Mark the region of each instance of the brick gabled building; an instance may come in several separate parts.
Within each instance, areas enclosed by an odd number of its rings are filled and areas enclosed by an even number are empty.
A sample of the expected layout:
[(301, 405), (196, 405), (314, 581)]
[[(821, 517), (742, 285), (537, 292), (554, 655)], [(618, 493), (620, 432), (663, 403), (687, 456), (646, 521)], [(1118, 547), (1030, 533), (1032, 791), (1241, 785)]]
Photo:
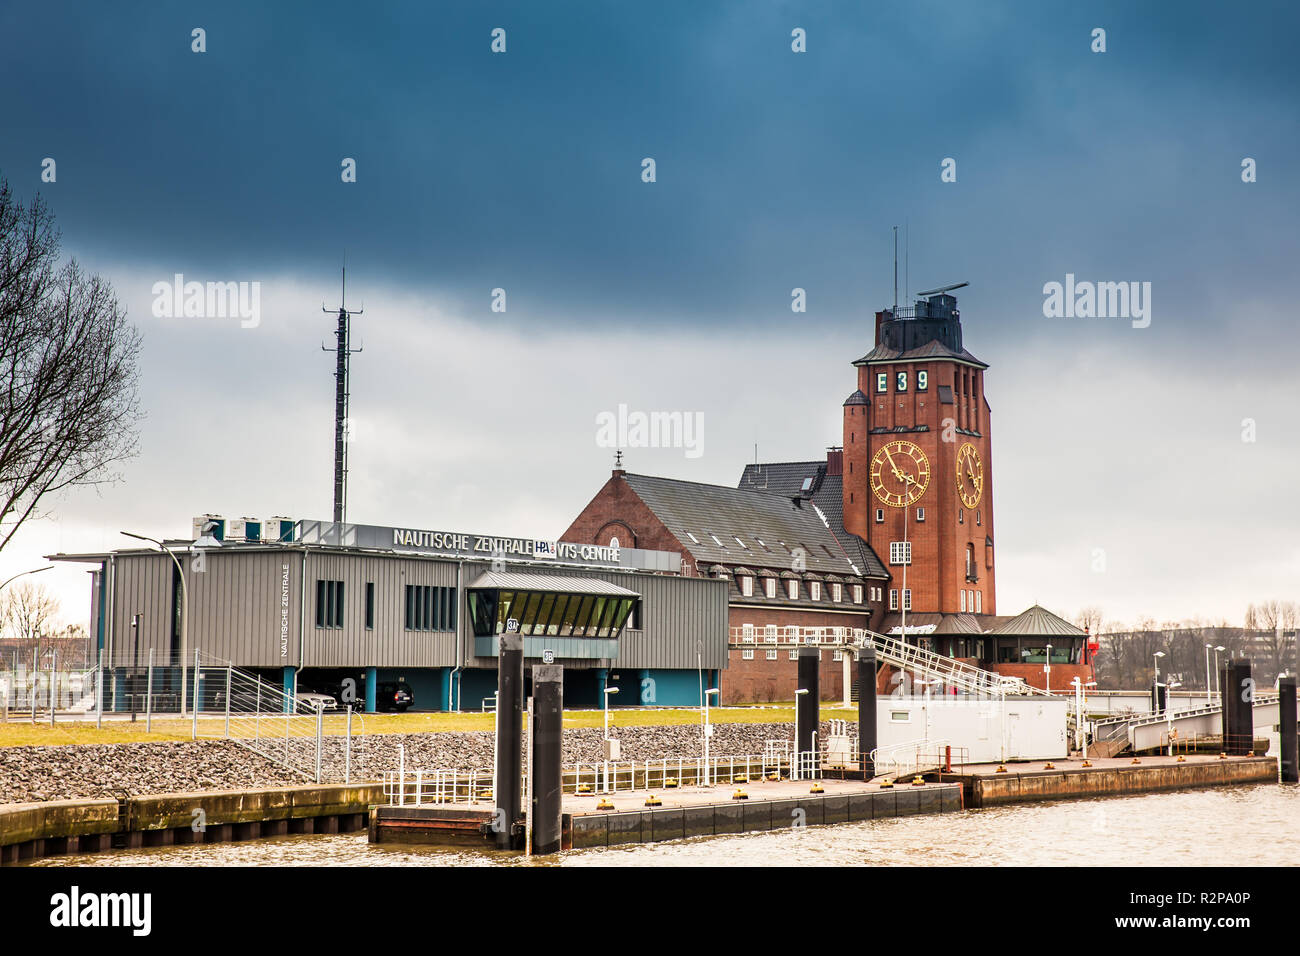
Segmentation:
[[(794, 650), (814, 633), (827, 645), (842, 643), (853, 630), (880, 626), (889, 574), (866, 542), (844, 532), (839, 517), (837, 476), (824, 473), (805, 483), (802, 464), (769, 467), (750, 481), (748, 468), (739, 488), (633, 474), (618, 468), (561, 537), (566, 541), (681, 552), (684, 574), (727, 579), (730, 635), (728, 668), (719, 676), (722, 703), (793, 699), (795, 684)], [(842, 696), (842, 668), (824, 666), (820, 690), (824, 700)], [(825, 666), (843, 658), (839, 648), (828, 646), (822, 650)], [(800, 477), (792, 493), (790, 485), (796, 474)]]

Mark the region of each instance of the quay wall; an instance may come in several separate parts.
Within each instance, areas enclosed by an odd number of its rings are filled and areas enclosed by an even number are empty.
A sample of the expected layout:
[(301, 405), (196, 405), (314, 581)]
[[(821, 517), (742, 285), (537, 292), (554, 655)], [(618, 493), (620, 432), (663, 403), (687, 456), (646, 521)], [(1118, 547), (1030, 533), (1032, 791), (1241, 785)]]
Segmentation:
[(346, 832), (365, 828), (371, 806), (384, 800), (380, 784), (351, 785), (341, 784), (208, 792), (159, 794), (107, 799), (69, 800), (0, 805), (0, 863), (10, 863), (41, 856), (149, 846), (222, 842), (296, 833)]
[(1027, 771), (980, 775), (968, 778), (968, 806), (986, 807), (1048, 800), (1120, 795), (1219, 786), (1274, 782), (1278, 780), (1278, 764), (1276, 758), (1258, 757), (1176, 764), (1126, 766), (1122, 767)]

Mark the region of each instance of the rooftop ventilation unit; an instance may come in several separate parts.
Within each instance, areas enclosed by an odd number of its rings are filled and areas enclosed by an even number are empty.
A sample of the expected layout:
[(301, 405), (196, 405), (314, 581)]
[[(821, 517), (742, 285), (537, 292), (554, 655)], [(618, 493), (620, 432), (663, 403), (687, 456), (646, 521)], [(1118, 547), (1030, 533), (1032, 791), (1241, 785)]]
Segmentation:
[(192, 539), (196, 540), (205, 536), (213, 537), (218, 541), (225, 541), (226, 520), (222, 516), (209, 514), (205, 514), (194, 518), (192, 522)]

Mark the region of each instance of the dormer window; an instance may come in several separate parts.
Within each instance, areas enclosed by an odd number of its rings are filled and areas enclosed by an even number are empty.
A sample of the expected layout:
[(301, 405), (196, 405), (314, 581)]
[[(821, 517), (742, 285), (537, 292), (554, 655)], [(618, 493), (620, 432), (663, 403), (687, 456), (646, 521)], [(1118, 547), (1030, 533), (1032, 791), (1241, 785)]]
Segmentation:
[(858, 604), (863, 604), (863, 587), (860, 585), (853, 585), (852, 588), (853, 603)]
[(820, 594), (821, 584), (818, 582), (810, 582), (809, 586), (810, 596), (811, 600), (816, 601), (820, 600)]
[(843, 601), (842, 585), (838, 583), (831, 583), (831, 595), (832, 601), (837, 603)]
[(776, 598), (776, 587), (777, 583), (775, 578), (765, 578), (765, 593), (767, 598), (772, 599)]
[(797, 580), (789, 580), (787, 583), (787, 593), (790, 600), (797, 600), (799, 596), (799, 586)]
[(752, 577), (746, 576), (742, 576), (740, 579), (740, 583), (742, 594), (747, 597), (753, 596), (753, 585), (754, 581)]

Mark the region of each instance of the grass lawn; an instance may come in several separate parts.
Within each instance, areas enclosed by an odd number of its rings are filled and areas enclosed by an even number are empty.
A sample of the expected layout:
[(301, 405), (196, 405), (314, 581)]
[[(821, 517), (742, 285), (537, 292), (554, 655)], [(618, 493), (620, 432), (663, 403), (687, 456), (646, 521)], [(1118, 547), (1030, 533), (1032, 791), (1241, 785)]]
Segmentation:
[[(191, 740), (192, 720), (154, 719), (152, 733), (146, 733), (142, 716), (136, 723), (105, 718), (102, 729), (97, 729), (94, 721), (60, 721), (53, 727), (46, 723), (23, 720), (11, 714), (9, 723), (0, 723), (0, 747)], [(478, 713), (407, 713), (354, 715), (352, 729), (354, 734), (439, 732), (446, 731), (492, 731), (495, 715)], [(610, 724), (621, 727), (646, 726), (697, 725), (701, 719), (699, 709), (635, 709), (611, 709)], [(794, 722), (794, 704), (710, 708), (710, 720), (715, 723), (747, 723)], [(564, 724), (565, 728), (604, 727), (604, 713), (599, 710), (566, 710)], [(856, 719), (856, 708), (846, 709), (825, 701), (821, 708), (821, 719)], [(222, 735), (224, 720), (220, 717), (200, 717), (200, 733), (210, 737)], [(347, 718), (342, 715), (327, 715), (324, 720), (324, 732), (329, 735), (343, 735)], [(298, 719), (290, 730), (295, 737), (311, 734), (311, 720)], [(264, 727), (276, 724), (276, 717), (264, 718), (260, 722)], [(243, 717), (238, 719), (247, 726), (253, 718)]]

